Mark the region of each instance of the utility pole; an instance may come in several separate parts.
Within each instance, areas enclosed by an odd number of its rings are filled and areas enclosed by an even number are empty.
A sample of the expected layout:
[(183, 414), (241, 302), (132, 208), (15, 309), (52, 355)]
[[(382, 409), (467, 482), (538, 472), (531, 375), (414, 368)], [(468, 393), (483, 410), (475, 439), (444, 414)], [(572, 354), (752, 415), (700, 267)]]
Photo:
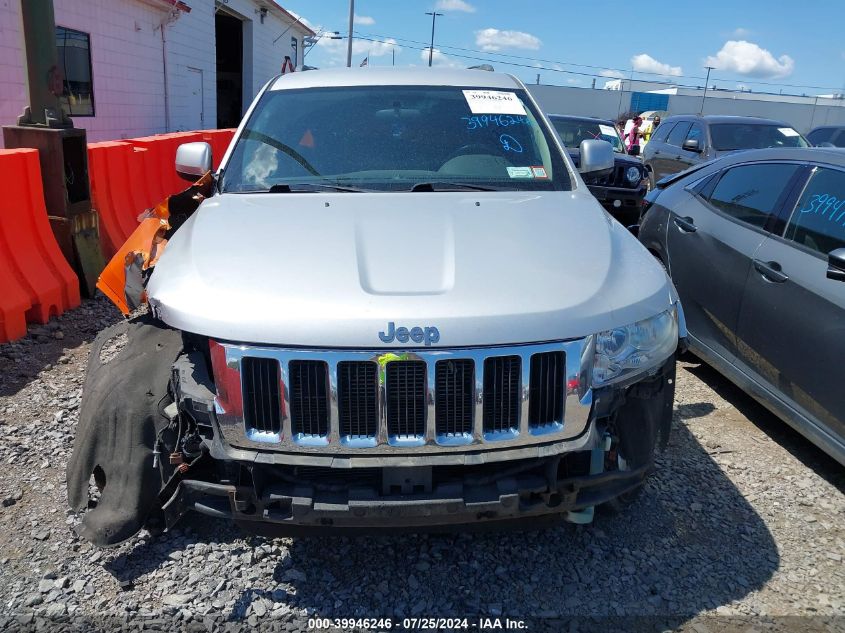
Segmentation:
[(539, 85), (540, 83), (540, 75), (541, 74), (537, 73), (536, 78), (536, 84)]
[(434, 43), (435, 25), (436, 17), (444, 15), (442, 13), (432, 12), (427, 12), (424, 14), (432, 16), (432, 21), (431, 40), (429, 52), (429, 62), (428, 64), (431, 68), (433, 60), (433, 49)]
[(392, 50), (392, 66), (395, 66), (395, 47), (393, 47)]
[(706, 68), (707, 72), (701, 106), (699, 115), (703, 115), (704, 106), (708, 87), (710, 72), (714, 67), (707, 66)]
[(354, 9), (354, 0), (350, 0), (349, 7), (348, 34), (347, 61), (347, 67), (351, 69), (352, 59), (353, 37)]

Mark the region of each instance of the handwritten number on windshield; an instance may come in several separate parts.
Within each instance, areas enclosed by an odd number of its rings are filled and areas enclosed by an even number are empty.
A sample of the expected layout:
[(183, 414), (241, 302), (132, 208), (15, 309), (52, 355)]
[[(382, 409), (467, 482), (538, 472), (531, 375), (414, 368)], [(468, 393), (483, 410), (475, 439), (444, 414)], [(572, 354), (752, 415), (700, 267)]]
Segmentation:
[(471, 130), (486, 128), (491, 126), (500, 127), (506, 127), (514, 125), (529, 125), (528, 116), (522, 116), (490, 114), (488, 115), (482, 115), (464, 116), (460, 118), (468, 123), (466, 129)]
[(511, 136), (506, 134), (502, 134), (499, 138), (500, 143), (505, 151), (509, 151), (517, 153), (523, 153), (523, 148), (519, 142), (515, 138)]

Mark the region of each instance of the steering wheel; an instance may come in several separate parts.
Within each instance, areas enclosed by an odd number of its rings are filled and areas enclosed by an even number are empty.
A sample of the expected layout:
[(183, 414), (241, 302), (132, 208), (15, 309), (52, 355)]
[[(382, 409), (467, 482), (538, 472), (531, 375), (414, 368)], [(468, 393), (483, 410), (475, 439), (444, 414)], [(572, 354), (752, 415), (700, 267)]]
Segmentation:
[[(500, 152), (493, 145), (478, 143), (471, 143), (462, 146), (457, 149), (445, 159), (444, 164), (460, 156), (473, 153), (477, 154), (500, 155)], [(471, 150), (482, 150), (480, 151), (473, 151)]]

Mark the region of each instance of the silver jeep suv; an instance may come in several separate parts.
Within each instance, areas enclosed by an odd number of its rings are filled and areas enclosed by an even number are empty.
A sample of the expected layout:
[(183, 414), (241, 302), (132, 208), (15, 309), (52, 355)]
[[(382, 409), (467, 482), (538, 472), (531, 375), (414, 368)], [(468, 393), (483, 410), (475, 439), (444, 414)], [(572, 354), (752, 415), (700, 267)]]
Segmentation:
[[(247, 112), (203, 202), (174, 233), (147, 283), (149, 313), (103, 333), (94, 346), (68, 482), (71, 504), (85, 506), (91, 474), (103, 493), (84, 519), (83, 535), (99, 545), (120, 542), (148, 523), (170, 526), (189, 510), (231, 519), (254, 531), (397, 529), (423, 530), (526, 519), (535, 526), (553, 520), (590, 521), (594, 506), (634, 495), (653, 466), (654, 446), (668, 437), (673, 404), (676, 347), (686, 334), (677, 294), (661, 266), (593, 197), (523, 83), (508, 75), (481, 71), (372, 69), (294, 73), (268, 82)], [(594, 174), (613, 168), (613, 148), (602, 140), (581, 143), (579, 172)], [(210, 167), (210, 149), (202, 143), (180, 147), (178, 170), (194, 177)], [(126, 346), (106, 364), (99, 349), (123, 333)]]

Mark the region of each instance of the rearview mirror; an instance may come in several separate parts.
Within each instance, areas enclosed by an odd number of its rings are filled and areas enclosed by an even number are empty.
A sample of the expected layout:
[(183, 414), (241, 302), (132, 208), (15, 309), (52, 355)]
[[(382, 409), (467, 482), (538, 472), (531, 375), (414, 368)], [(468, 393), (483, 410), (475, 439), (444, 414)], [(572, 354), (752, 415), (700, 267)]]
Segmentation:
[(845, 281), (845, 248), (841, 248), (831, 251), (828, 255), (828, 267), (826, 277), (830, 279), (841, 281)]
[(698, 139), (688, 139), (683, 142), (682, 148), (685, 149), (683, 150), (699, 153), (702, 151)]
[(599, 172), (608, 172), (613, 169), (615, 162), (612, 144), (606, 141), (594, 139), (584, 140), (580, 143), (580, 163), (579, 172), (582, 174), (598, 175)]
[(194, 182), (200, 177), (212, 168), (212, 153), (211, 146), (205, 142), (191, 142), (182, 144), (177, 149), (175, 163), (175, 168), (178, 175), (182, 178), (189, 181)]

